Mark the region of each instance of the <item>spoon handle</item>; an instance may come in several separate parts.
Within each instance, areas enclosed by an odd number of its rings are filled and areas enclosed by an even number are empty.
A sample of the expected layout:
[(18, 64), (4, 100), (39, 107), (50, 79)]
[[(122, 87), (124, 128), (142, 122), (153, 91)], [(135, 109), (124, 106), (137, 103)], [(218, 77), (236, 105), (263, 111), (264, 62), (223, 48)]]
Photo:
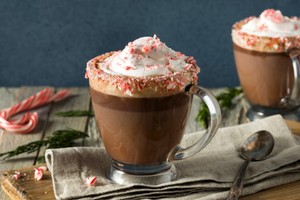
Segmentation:
[(246, 159), (244, 163), (240, 170), (238, 175), (235, 180), (232, 186), (230, 192), (230, 196), (225, 200), (237, 200), (240, 195), (242, 191), (244, 181), (246, 172), (248, 168), (249, 164), (251, 161), (251, 159)]

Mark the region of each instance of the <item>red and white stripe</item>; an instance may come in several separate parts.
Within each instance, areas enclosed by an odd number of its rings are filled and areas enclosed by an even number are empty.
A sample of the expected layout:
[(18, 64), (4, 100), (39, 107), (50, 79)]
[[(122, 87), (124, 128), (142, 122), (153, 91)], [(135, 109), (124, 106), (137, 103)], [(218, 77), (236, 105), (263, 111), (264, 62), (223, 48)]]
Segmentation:
[(47, 167), (46, 166), (42, 166), (38, 168), (34, 168), (35, 172), (34, 178), (37, 180), (41, 180), (43, 176), (43, 171), (46, 171), (47, 169)]
[(186, 62), (192, 64), (196, 64), (196, 60), (192, 57), (188, 57), (186, 60)]
[(98, 178), (92, 176), (88, 178), (86, 178), (86, 181), (87, 185), (92, 186), (93, 186), (97, 183), (96, 179)]
[(9, 119), (11, 116), (23, 111), (37, 107), (51, 102), (56, 102), (61, 100), (71, 95), (71, 92), (68, 90), (64, 90), (58, 93), (54, 94), (52, 89), (47, 88), (17, 104), (11, 107), (1, 110), (0, 111), (0, 128), (13, 132), (20, 133), (27, 133), (31, 131), (36, 127), (38, 120), (39, 114), (36, 112), (32, 113), (28, 112), (19, 117), (15, 119)]
[(11, 176), (16, 179), (20, 179), (21, 177), (22, 176), (18, 174), (15, 174)]
[(42, 170), (39, 168), (33, 168), (35, 169), (35, 173), (34, 178), (37, 180), (41, 180), (43, 176), (43, 170)]

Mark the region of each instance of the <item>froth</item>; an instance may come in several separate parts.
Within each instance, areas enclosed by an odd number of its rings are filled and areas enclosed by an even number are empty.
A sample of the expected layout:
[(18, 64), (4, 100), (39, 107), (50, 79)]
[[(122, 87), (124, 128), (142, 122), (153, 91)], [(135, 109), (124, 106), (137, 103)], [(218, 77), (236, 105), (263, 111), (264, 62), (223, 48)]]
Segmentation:
[(250, 17), (243, 20), (234, 24), (232, 31), (232, 36), (234, 43), (238, 45), (247, 49), (252, 50), (270, 52), (282, 52), (294, 47), (299, 47), (300, 43), (300, 22), (299, 18), (295, 17), (291, 17), (291, 18), (283, 16), (279, 10), (267, 9), (258, 17)]
[(90, 86), (96, 90), (108, 94), (125, 97), (156, 97), (172, 95), (183, 91), (186, 85), (191, 84), (189, 83), (197, 84), (197, 74), (201, 71), (193, 57), (188, 57), (183, 54), (174, 51), (167, 47), (155, 36), (153, 38), (145, 37), (139, 39), (127, 45), (123, 51), (110, 52), (99, 56), (89, 61), (87, 64), (86, 78), (89, 78)]

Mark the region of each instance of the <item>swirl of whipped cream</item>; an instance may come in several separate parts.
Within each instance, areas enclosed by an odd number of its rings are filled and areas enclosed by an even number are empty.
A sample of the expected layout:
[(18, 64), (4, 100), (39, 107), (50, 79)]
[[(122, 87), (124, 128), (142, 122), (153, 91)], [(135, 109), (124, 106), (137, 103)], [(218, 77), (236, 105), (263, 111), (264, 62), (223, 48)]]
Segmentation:
[(155, 34), (154, 37), (143, 37), (129, 43), (122, 51), (116, 52), (113, 56), (109, 57), (103, 62), (99, 64), (99, 68), (105, 72), (109, 74), (116, 75), (123, 75), (135, 77), (155, 76), (160, 75), (168, 75), (174, 72), (183, 71), (190, 67), (191, 64), (186, 62), (187, 56), (184, 55), (169, 48), (163, 43), (160, 40)]
[(252, 17), (249, 22), (242, 26), (240, 31), (246, 33), (250, 35), (253, 35), (261, 37), (269, 37), (273, 38), (282, 37), (292, 37), (300, 34), (300, 22), (296, 17), (294, 18), (290, 18), (282, 15), (281, 11), (278, 10), (276, 11), (272, 9), (268, 9), (264, 11), (260, 14), (260, 18)]

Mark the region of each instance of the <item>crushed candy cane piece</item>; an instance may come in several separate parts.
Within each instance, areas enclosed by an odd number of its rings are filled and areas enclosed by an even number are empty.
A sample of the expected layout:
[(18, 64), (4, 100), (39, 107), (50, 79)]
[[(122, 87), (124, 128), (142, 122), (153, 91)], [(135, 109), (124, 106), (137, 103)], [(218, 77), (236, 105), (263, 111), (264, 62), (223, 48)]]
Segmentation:
[(41, 180), (43, 176), (43, 170), (39, 168), (35, 168), (35, 173), (34, 178), (37, 180)]
[(87, 177), (86, 181), (89, 186), (93, 186), (97, 183), (96, 179), (97, 178), (92, 176), (88, 178)]
[(22, 176), (18, 174), (16, 174), (12, 176), (16, 179), (18, 179)]

